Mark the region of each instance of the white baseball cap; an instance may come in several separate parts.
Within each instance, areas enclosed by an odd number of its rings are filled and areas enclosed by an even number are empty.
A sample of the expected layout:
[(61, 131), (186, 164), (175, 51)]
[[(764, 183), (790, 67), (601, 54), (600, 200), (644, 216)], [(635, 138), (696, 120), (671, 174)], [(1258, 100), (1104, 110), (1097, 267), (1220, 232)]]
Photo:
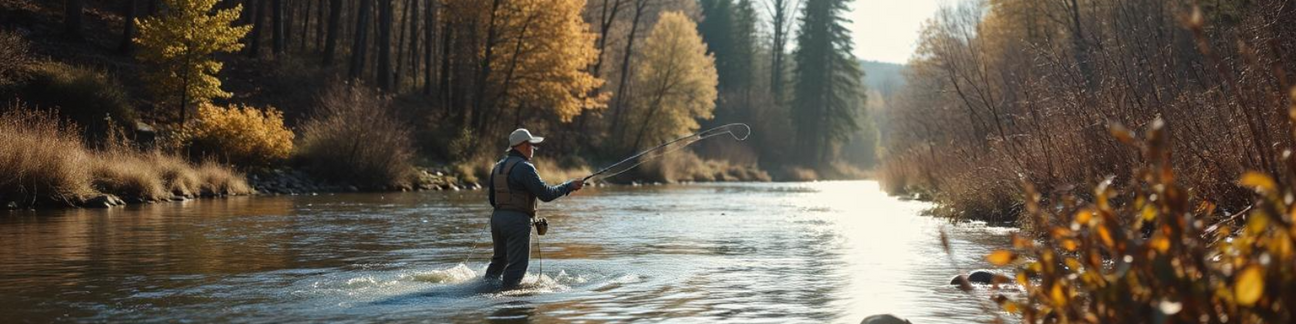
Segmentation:
[(510, 147), (514, 147), (523, 143), (524, 142), (528, 142), (532, 144), (536, 144), (541, 143), (544, 139), (544, 137), (534, 136), (526, 129), (520, 128), (511, 133), (509, 136), (509, 141)]

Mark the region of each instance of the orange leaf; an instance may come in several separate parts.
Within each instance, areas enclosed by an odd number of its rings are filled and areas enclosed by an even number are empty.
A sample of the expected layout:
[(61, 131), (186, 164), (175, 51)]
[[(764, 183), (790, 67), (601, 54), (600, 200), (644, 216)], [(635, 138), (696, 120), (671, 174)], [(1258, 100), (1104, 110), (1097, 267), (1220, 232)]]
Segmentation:
[(1015, 260), (1017, 256), (1013, 252), (1004, 250), (997, 250), (986, 256), (986, 260), (992, 264), (996, 266), (1003, 266)]

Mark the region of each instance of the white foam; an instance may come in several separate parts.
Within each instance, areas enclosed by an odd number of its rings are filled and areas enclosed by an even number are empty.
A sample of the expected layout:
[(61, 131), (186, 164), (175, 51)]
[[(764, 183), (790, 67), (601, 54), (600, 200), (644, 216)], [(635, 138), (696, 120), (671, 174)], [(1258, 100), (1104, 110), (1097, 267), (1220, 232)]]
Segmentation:
[(476, 279), (480, 274), (463, 263), (461, 263), (456, 266), (448, 269), (435, 270), (426, 272), (422, 272), (401, 276), (416, 281), (434, 283), (442, 283), (446, 284), (455, 283), (461, 283)]

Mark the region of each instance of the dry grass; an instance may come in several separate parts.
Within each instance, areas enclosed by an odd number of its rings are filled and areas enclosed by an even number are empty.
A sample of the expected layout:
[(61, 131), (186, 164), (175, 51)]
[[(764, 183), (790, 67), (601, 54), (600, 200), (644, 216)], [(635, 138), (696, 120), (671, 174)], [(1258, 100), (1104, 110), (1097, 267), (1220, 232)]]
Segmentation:
[(205, 182), (200, 173), (188, 162), (176, 156), (159, 153), (155, 153), (146, 155), (147, 162), (151, 164), (165, 186), (165, 189), (173, 195), (188, 197), (192, 197), (201, 194), (202, 186)]
[(80, 140), (76, 127), (59, 122), (54, 112), (31, 109), (18, 103), (11, 103), (0, 117), (0, 174), (13, 175), (0, 178), (0, 203), (14, 202), (21, 206), (33, 206), (52, 203), (74, 205), (98, 194), (111, 194), (133, 201), (148, 201), (168, 199), (174, 196), (192, 197), (198, 195), (236, 195), (253, 193), (243, 176), (229, 168), (215, 163), (206, 163), (196, 168), (179, 157), (155, 152), (140, 152), (126, 145), (112, 143), (102, 150), (89, 150)]
[(244, 175), (229, 168), (221, 164), (209, 161), (202, 164), (196, 169), (198, 179), (200, 179), (200, 190), (203, 195), (217, 196), (240, 195), (252, 194), (254, 191), (247, 183)]
[(0, 179), (0, 203), (16, 202), (22, 205), (28, 205), (56, 201), (67, 203), (76, 203), (96, 192), (90, 186), (92, 156), (83, 148), (74, 126), (60, 123), (53, 113), (32, 110), (17, 102), (8, 104), (7, 111), (0, 115), (0, 174), (5, 174)]
[(140, 154), (124, 150), (110, 150), (96, 153), (92, 164), (93, 187), (100, 192), (111, 193), (128, 199), (143, 200), (155, 200), (172, 197), (159, 174), (153, 167), (153, 165)]

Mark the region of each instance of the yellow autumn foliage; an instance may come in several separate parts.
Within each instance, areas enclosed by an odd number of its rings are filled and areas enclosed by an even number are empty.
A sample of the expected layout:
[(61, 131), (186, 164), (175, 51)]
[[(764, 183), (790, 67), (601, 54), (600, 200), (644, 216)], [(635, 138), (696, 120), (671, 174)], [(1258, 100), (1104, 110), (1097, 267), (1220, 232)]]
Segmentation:
[(233, 52), (242, 48), (241, 38), (250, 31), (251, 26), (232, 26), (240, 15), (243, 6), (237, 5), (228, 9), (212, 10), (218, 0), (164, 0), (162, 14), (134, 20), (139, 30), (139, 36), (133, 40), (139, 47), (136, 57), (148, 67), (143, 75), (147, 87), (162, 104), (180, 105), (182, 123), (186, 107), (207, 102), (212, 98), (228, 98), (231, 94), (221, 89), (221, 82), (216, 76), (224, 66), (211, 55), (218, 52)]
[[(1020, 255), (1015, 277), (1022, 290), (995, 295), (994, 299), (1004, 310), (1021, 316), (1024, 323), (1291, 323), (1296, 317), (1296, 256), (1291, 251), (1296, 242), (1295, 202), (1291, 199), (1294, 187), (1262, 172), (1248, 172), (1239, 177), (1239, 185), (1256, 191), (1256, 199), (1249, 210), (1220, 215), (1208, 197), (1194, 197), (1192, 191), (1176, 181), (1164, 123), (1156, 120), (1144, 141), (1138, 141), (1127, 131), (1113, 126), (1113, 134), (1127, 134), (1122, 142), (1139, 147), (1147, 160), (1126, 187), (1105, 181), (1096, 188), (1090, 204), (1078, 197), (1060, 197), (1047, 204), (1028, 184), (1027, 207), (1030, 225), (1043, 230), (1039, 238), (1013, 236), (1013, 249), (996, 251), (986, 258), (996, 265), (1008, 264), (1009, 255)], [(1296, 172), (1294, 167), (1282, 179), (1294, 179)], [(1284, 165), (1293, 165), (1290, 153)], [(1114, 188), (1131, 188), (1122, 193)], [(996, 281), (1013, 282), (1006, 277)]]
[(197, 120), (186, 128), (184, 136), (192, 152), (246, 166), (262, 166), (286, 159), (293, 151), (294, 133), (284, 126), (282, 113), (271, 106), (263, 109), (247, 106), (222, 107), (210, 104), (201, 104), (198, 109)]

